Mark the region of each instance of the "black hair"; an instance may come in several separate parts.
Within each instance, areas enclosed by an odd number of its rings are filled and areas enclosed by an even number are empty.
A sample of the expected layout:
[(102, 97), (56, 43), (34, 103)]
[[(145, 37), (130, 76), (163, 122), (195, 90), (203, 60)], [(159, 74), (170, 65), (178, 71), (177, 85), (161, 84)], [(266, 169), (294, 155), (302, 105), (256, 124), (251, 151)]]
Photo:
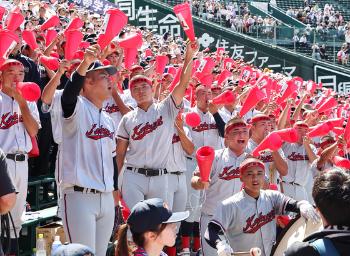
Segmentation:
[(329, 225), (333, 225), (350, 226), (350, 174), (341, 170), (333, 168), (333, 169), (325, 171), (315, 178), (312, 194), (316, 205), (324, 217), (327, 221)]

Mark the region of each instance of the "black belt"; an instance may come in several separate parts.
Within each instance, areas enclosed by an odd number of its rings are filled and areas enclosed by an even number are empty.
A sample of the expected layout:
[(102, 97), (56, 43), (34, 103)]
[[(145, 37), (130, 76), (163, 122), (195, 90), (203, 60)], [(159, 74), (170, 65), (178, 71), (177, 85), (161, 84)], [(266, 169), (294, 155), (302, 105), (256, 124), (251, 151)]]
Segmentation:
[(134, 171), (138, 173), (142, 174), (148, 177), (157, 176), (163, 175), (168, 173), (166, 169), (152, 169), (140, 168), (128, 167), (125, 169), (129, 170)]
[(19, 162), (25, 161), (26, 157), (26, 155), (24, 154), (7, 154), (6, 157), (8, 159)]
[(84, 188), (79, 186), (75, 186), (73, 187), (74, 191), (81, 192), (91, 193), (98, 194), (96, 193), (101, 193), (101, 192), (95, 189)]
[(281, 181), (284, 183), (292, 185), (303, 186), (295, 182), (291, 182)]
[(194, 159), (191, 157), (186, 156), (187, 159), (192, 160)]
[(179, 171), (175, 172), (169, 172), (169, 174), (178, 175), (178, 176), (183, 174), (183, 172)]

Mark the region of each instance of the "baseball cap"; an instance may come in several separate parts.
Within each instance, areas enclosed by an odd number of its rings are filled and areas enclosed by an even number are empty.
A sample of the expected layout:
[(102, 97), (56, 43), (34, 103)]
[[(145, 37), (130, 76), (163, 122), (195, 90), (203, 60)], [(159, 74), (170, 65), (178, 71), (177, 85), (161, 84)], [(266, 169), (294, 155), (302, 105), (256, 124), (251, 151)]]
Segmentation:
[(168, 208), (162, 199), (157, 198), (150, 199), (141, 201), (134, 206), (131, 210), (131, 212), (127, 220), (127, 224), (129, 225), (130, 229), (133, 233), (143, 233), (147, 231), (157, 230), (159, 225), (164, 223), (172, 223), (179, 222), (186, 219), (189, 215), (188, 211), (184, 212), (180, 212), (172, 213)]
[(88, 73), (94, 71), (102, 70), (106, 70), (109, 75), (113, 75), (116, 74), (117, 70), (114, 66), (110, 65), (104, 66), (101, 62), (97, 61), (94, 61), (89, 67), (86, 73)]
[(55, 251), (52, 255), (55, 256), (85, 256), (89, 255), (93, 256), (94, 254), (91, 248), (88, 247), (84, 245), (71, 243), (73, 244), (62, 245), (58, 248)]
[(265, 170), (265, 167), (263, 162), (258, 159), (252, 157), (244, 160), (240, 165), (239, 169), (241, 174), (249, 168), (253, 167), (257, 167), (262, 169)]

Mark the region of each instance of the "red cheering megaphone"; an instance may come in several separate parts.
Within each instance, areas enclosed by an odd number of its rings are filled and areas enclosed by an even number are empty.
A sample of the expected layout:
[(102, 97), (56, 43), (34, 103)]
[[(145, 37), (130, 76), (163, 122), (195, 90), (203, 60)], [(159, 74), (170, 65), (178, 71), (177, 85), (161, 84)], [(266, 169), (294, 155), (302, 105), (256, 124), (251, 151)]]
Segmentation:
[(6, 28), (11, 31), (14, 31), (23, 23), (24, 19), (23, 15), (20, 13), (15, 12), (11, 12), (7, 17), (6, 24)]
[(0, 33), (0, 58), (6, 59), (10, 53), (16, 46), (19, 41), (19, 39), (17, 35), (12, 31), (6, 30), (1, 30)]
[(240, 116), (241, 117), (242, 117), (249, 111), (259, 102), (267, 96), (257, 87), (255, 86), (252, 88), (251, 88), (249, 93), (244, 103), (243, 104), (239, 114)]
[(33, 102), (38, 100), (40, 98), (41, 92), (40, 88), (36, 83), (32, 82), (19, 82), (15, 85), (17, 89), (25, 100)]
[(45, 45), (47, 46), (57, 37), (57, 33), (58, 34), (56, 30), (52, 29), (48, 29), (46, 32), (45, 37)]
[(268, 150), (275, 151), (282, 147), (283, 141), (278, 133), (271, 133), (252, 151), (252, 155), (255, 157), (259, 156), (259, 154), (260, 152), (268, 149)]
[(171, 92), (172, 92), (174, 88), (177, 84), (179, 82), (182, 71), (182, 67), (178, 67), (175, 75), (173, 79), (173, 80), (169, 86), (168, 90)]
[(339, 156), (334, 156), (332, 160), (333, 160), (334, 165), (338, 167), (350, 170), (350, 160)]
[(105, 25), (105, 30), (104, 32), (107, 37), (111, 40), (120, 33), (120, 32), (127, 23), (128, 22), (128, 18), (126, 14), (120, 10), (116, 8), (112, 9), (107, 10), (105, 20), (104, 27)]
[(39, 61), (45, 66), (49, 69), (55, 71), (59, 68), (59, 65), (60, 63), (58, 58), (45, 56), (43, 55), (44, 56), (40, 56)]
[(74, 56), (74, 55), (78, 49), (81, 42), (83, 38), (83, 34), (80, 31), (76, 30), (69, 30), (71, 31), (66, 31), (65, 36), (66, 36), (65, 53), (65, 59), (70, 60), (72, 60)]
[(136, 59), (137, 53), (137, 49), (141, 47), (142, 45), (142, 35), (138, 33), (135, 33), (119, 41), (119, 46), (123, 48), (124, 48), (124, 60), (125, 68), (130, 69), (134, 63)]
[(36, 50), (38, 47), (38, 45), (36, 41), (36, 36), (34, 31), (30, 30), (24, 30), (22, 33), (23, 40), (27, 43), (32, 50)]
[(190, 41), (195, 41), (195, 36), (193, 23), (192, 18), (191, 9), (189, 3), (184, 3), (182, 4), (181, 4), (174, 6), (173, 10), (177, 17), (181, 25)]
[(318, 113), (326, 112), (328, 110), (333, 108), (337, 106), (337, 102), (335, 98), (331, 97), (329, 98), (317, 109)]
[(40, 26), (40, 30), (43, 31), (50, 28), (54, 27), (60, 24), (60, 20), (58, 16), (56, 15), (54, 16), (53, 16), (46, 21)]
[(311, 138), (316, 137), (323, 136), (327, 134), (331, 131), (333, 127), (326, 122), (322, 123), (321, 123), (313, 127), (310, 127), (310, 132), (309, 130), (308, 136)]
[(225, 70), (222, 71), (217, 80), (218, 81), (218, 85), (220, 85), (224, 82), (230, 77), (232, 76), (232, 73), (229, 71), (225, 69)]
[(234, 93), (230, 90), (228, 90), (213, 98), (212, 103), (216, 105), (227, 105), (231, 104), (235, 101), (235, 97)]
[(197, 163), (199, 168), (201, 181), (204, 182), (208, 182), (210, 174), (213, 161), (214, 160), (215, 152), (213, 148), (209, 146), (204, 146), (202, 147), (201, 147), (197, 150), (196, 155)]
[(84, 26), (84, 22), (79, 18), (77, 17), (75, 18), (70, 22), (65, 31), (65, 33), (68, 31), (73, 30), (77, 30)]
[(165, 68), (167, 64), (169, 59), (168, 56), (164, 55), (160, 55), (156, 56), (156, 73), (159, 74), (163, 74)]
[(281, 137), (281, 138), (284, 142), (295, 143), (298, 141), (298, 134), (296, 129), (294, 128), (286, 128), (288, 129), (283, 129), (276, 131), (273, 132), (276, 133)]
[(277, 99), (277, 104), (281, 104), (282, 103), (290, 96), (295, 92), (298, 90), (298, 86), (296, 84), (294, 80), (289, 80), (291, 81), (287, 81), (287, 87), (284, 92), (282, 96), (281, 97)]

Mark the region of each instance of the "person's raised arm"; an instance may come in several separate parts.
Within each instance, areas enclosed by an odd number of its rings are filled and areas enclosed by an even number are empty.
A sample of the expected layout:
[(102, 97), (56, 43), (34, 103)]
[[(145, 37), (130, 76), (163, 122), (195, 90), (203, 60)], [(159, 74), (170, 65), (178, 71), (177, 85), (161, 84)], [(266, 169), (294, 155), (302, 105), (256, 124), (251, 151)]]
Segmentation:
[(180, 82), (175, 87), (171, 94), (176, 105), (180, 105), (181, 104), (190, 80), (192, 74), (193, 58), (198, 51), (199, 47), (199, 45), (197, 41), (193, 42), (188, 42), (187, 44), (184, 63), (183, 66), (180, 78)]

